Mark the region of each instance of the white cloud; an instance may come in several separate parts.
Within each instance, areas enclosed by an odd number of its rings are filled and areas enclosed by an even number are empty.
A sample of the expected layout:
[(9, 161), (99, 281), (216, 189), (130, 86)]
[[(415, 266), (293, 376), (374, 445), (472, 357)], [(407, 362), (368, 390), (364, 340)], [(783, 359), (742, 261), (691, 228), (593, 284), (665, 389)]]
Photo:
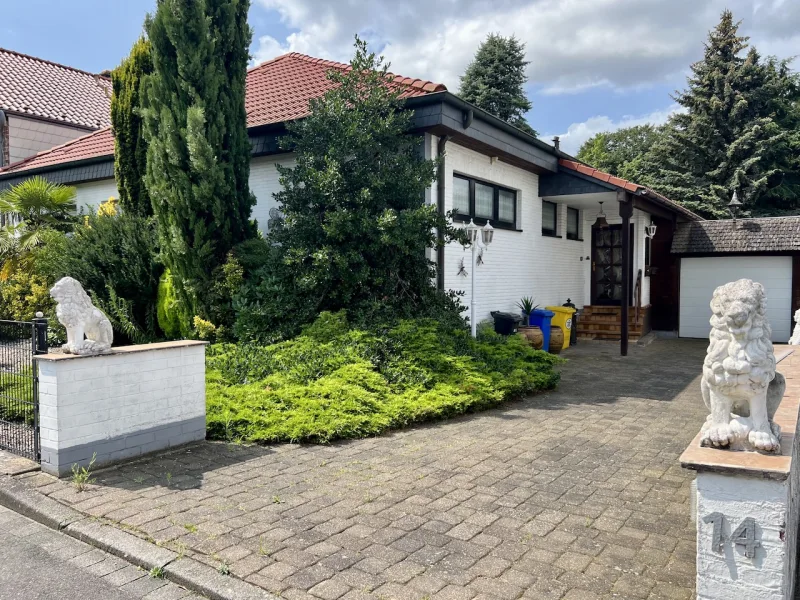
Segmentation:
[[(571, 124), (565, 133), (559, 134), (562, 150), (569, 154), (575, 155), (583, 143), (598, 133), (615, 131), (622, 128), (646, 124), (659, 125), (664, 124), (672, 114), (682, 109), (676, 105), (641, 116), (626, 116), (616, 122), (607, 116), (594, 116), (583, 122)], [(553, 135), (545, 135), (541, 138), (549, 142)]]
[(293, 50), (345, 62), (351, 56), (353, 36), (357, 33), (382, 50), (397, 73), (440, 81), (456, 92), (460, 77), (481, 41), (491, 32), (517, 36), (527, 44), (529, 81), (549, 93), (566, 93), (597, 86), (627, 88), (676, 81), (692, 61), (700, 57), (707, 30), (715, 25), (723, 8), (730, 7), (738, 18), (745, 19), (744, 30), (767, 53), (800, 54), (800, 35), (796, 35), (800, 17), (800, 2), (793, 0), (631, 0), (493, 0), (408, 0), (401, 2), (382, 0), (255, 0), (266, 8), (277, 12), (285, 26), (296, 31), (281, 41), (269, 36), (261, 36), (255, 55), (257, 62)]

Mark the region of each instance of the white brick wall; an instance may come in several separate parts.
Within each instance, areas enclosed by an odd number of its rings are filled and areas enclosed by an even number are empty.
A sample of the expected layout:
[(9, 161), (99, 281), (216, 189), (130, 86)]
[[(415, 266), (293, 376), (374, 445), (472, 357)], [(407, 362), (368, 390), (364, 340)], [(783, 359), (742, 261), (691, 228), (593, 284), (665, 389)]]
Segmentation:
[[(55, 471), (64, 470), (64, 457), (71, 456), (70, 450), (80, 449), (87, 458), (98, 451), (98, 465), (108, 461), (112, 452), (120, 452), (127, 457), (186, 442), (181, 424), (196, 422), (205, 417), (205, 344), (198, 342), (178, 342), (134, 347), (137, 351), (122, 349), (110, 355), (57, 358), (39, 357), (38, 362), (40, 385), (40, 422), (43, 465), (50, 463)], [(159, 441), (156, 430), (167, 431)], [(134, 441), (137, 434), (141, 434), (141, 443)]]
[(9, 115), (8, 119), (9, 135), (9, 147), (10, 163), (16, 162), (41, 151), (49, 149), (90, 133), (86, 130), (39, 120)]
[(119, 198), (119, 194), (114, 178), (100, 180), (74, 185), (76, 189), (76, 204), (79, 211), (82, 207), (84, 212), (94, 214), (101, 203), (107, 201), (110, 197)]
[[(584, 263), (581, 259), (585, 245), (578, 241), (541, 236), (542, 205), (538, 190), (538, 175), (500, 161), (492, 162), (491, 158), (458, 145), (451, 141), (446, 146), (446, 168), (445, 211), (452, 209), (452, 181), (454, 172), (470, 176), (517, 190), (518, 200), (518, 231), (496, 230), (492, 244), (484, 256), (484, 264), (476, 269), (476, 286), (479, 294), (476, 311), (478, 321), (490, 319), (490, 312), (494, 310), (517, 312), (516, 303), (522, 296), (533, 296), (539, 305), (562, 305), (569, 297), (580, 306), (584, 288)], [(445, 288), (466, 292), (462, 301), (468, 307), (470, 302), (470, 278), (457, 275), (461, 258), (470, 272), (471, 252), (454, 243), (445, 248)], [(429, 135), (426, 139), (426, 153), (435, 157), (437, 138)], [(566, 207), (559, 206), (559, 231), (566, 231)], [(436, 188), (434, 184), (429, 201), (436, 203)]]

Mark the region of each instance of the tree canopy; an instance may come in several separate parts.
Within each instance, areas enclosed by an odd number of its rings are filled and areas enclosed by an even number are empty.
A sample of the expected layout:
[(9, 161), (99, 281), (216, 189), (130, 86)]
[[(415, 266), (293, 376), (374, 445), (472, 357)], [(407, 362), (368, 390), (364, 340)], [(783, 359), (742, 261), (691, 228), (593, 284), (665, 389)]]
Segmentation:
[(249, 189), (250, 148), (247, 132), (245, 105), (245, 83), (251, 32), (247, 22), (249, 0), (159, 0), (155, 13), (147, 17), (145, 29), (152, 48), (153, 72), (145, 78), (143, 100), (144, 135), (147, 145), (146, 184), (156, 219), (165, 264), (170, 271), (185, 317), (206, 316), (209, 312), (207, 291), (215, 273), (233, 246), (256, 233), (250, 218), (255, 199)]
[(331, 70), (327, 76), (337, 87), (311, 102), (309, 117), (289, 125), (290, 136), (282, 144), (297, 153), (295, 167), (278, 167), (282, 189), (275, 196), (283, 213), (283, 222), (267, 238), (281, 250), (284, 277), (289, 280), (285, 287), (316, 311), (348, 309), (352, 314), (380, 307), (385, 311), (418, 315), (437, 293), (432, 283), (434, 264), (426, 257), (425, 249), (437, 247), (436, 228), (445, 231), (447, 241), (457, 234), (446, 218), (424, 202), (425, 192), (435, 179), (435, 162), (420, 156), (418, 136), (409, 135), (412, 113), (402, 110), (401, 88), (389, 84), (388, 64), (368, 50), (365, 42), (357, 38), (350, 70)]
[(699, 214), (711, 218), (729, 217), (726, 206), (735, 190), (745, 205), (745, 213), (755, 216), (783, 214), (796, 211), (800, 205), (800, 79), (788, 60), (780, 60), (774, 57), (762, 58), (755, 48), (749, 47), (748, 38), (738, 35), (739, 23), (735, 21), (731, 12), (726, 10), (716, 28), (710, 32), (703, 59), (692, 65), (687, 88), (676, 94), (675, 99), (684, 110), (675, 114), (651, 149), (627, 165), (626, 174), (638, 182), (654, 188)]
[(532, 107), (532, 103), (528, 100), (523, 87), (527, 80), (525, 68), (530, 62), (525, 60), (525, 45), (514, 36), (506, 37), (491, 33), (478, 49), (474, 59), (467, 68), (461, 79), (459, 94), (463, 99), (532, 135), (538, 134), (526, 121), (524, 116)]
[(598, 169), (619, 177), (628, 178), (632, 174), (631, 164), (635, 162), (637, 158), (649, 151), (663, 135), (663, 128), (647, 124), (620, 129), (613, 132), (603, 132), (595, 135), (584, 143), (577, 154), (578, 159), (591, 165)]
[(129, 56), (111, 73), (113, 92), (111, 103), (111, 119), (115, 140), (115, 176), (120, 202), (126, 210), (144, 216), (152, 215), (152, 209), (145, 182), (147, 146), (142, 131), (141, 102), (141, 86), (144, 77), (152, 72), (153, 67), (150, 52), (150, 44), (143, 36), (133, 46)]

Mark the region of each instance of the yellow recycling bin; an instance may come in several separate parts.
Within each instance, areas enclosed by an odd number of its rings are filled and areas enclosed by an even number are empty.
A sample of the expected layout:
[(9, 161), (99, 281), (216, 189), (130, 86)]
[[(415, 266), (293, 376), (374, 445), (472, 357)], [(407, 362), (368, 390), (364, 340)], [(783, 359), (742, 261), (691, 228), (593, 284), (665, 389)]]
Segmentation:
[(564, 349), (568, 348), (570, 344), (570, 338), (573, 321), (573, 316), (576, 311), (575, 308), (560, 306), (546, 306), (545, 309), (555, 313), (551, 321), (551, 327), (555, 327), (558, 326), (562, 330), (564, 339), (563, 348)]

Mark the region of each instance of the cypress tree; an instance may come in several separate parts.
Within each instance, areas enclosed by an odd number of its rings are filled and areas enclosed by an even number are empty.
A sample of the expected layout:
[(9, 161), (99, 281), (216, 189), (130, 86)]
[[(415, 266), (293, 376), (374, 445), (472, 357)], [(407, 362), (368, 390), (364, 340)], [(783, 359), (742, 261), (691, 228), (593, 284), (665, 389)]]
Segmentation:
[(111, 101), (111, 119), (115, 140), (115, 176), (121, 205), (128, 211), (143, 216), (152, 215), (152, 208), (145, 184), (146, 160), (147, 146), (142, 133), (141, 100), (141, 86), (143, 78), (152, 72), (152, 62), (149, 43), (143, 36), (134, 45), (129, 56), (111, 73), (113, 93)]
[(725, 208), (735, 190), (744, 202), (749, 213), (755, 215), (774, 214), (797, 207), (800, 203), (797, 151), (800, 147), (798, 136), (798, 76), (790, 70), (789, 61), (780, 61), (772, 57), (763, 61), (755, 48), (748, 49), (748, 38), (738, 35), (739, 23), (735, 22), (731, 12), (726, 10), (716, 28), (710, 32), (703, 59), (693, 65), (687, 88), (674, 98), (686, 111), (673, 116), (663, 137), (648, 154), (630, 168), (633, 176), (702, 215), (713, 218), (725, 218), (729, 215)]
[(513, 36), (507, 38), (493, 33), (480, 46), (473, 61), (461, 78), (461, 86), (459, 94), (463, 99), (532, 135), (537, 135), (524, 118), (524, 114), (533, 107), (522, 88), (527, 80), (524, 69), (530, 62), (525, 60), (525, 45)]
[(245, 83), (251, 32), (247, 24), (249, 0), (159, 0), (154, 14), (147, 17), (145, 28), (152, 47), (153, 73), (146, 78), (144, 89), (144, 133), (148, 144), (146, 182), (157, 223), (165, 264), (171, 273), (184, 317), (206, 316), (211, 312), (207, 293), (216, 271), (234, 245), (255, 234), (255, 224), (249, 220), (255, 200), (248, 186), (250, 153), (245, 110)]

